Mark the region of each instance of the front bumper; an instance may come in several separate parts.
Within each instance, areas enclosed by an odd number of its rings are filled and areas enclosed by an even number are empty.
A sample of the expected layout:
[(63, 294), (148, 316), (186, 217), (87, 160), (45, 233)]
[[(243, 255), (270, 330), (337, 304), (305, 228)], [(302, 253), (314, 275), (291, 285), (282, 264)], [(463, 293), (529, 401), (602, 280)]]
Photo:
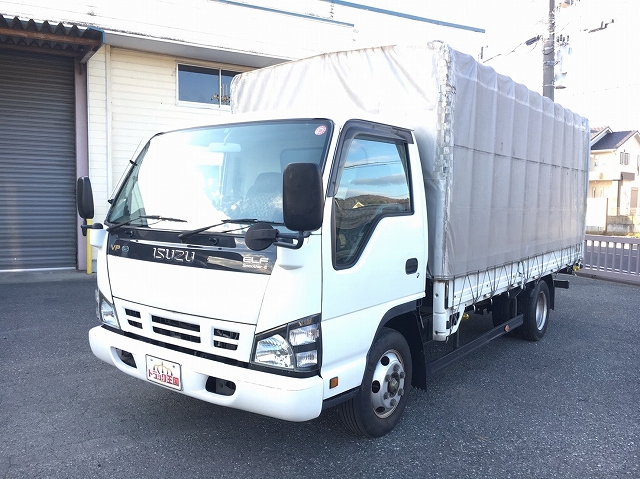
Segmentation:
[[(318, 417), (322, 410), (323, 396), (323, 382), (321, 377), (297, 378), (282, 376), (225, 364), (164, 348), (133, 339), (99, 326), (89, 330), (90, 345), (94, 355), (105, 362), (113, 365), (126, 374), (148, 382), (146, 372), (146, 355), (152, 356), (180, 364), (182, 369), (182, 389), (181, 393), (213, 404), (233, 408), (290, 421), (305, 421)], [(236, 386), (235, 392), (229, 396), (209, 392), (205, 387), (209, 376), (234, 382)], [(130, 351), (135, 361), (136, 367), (125, 364), (115, 350)]]

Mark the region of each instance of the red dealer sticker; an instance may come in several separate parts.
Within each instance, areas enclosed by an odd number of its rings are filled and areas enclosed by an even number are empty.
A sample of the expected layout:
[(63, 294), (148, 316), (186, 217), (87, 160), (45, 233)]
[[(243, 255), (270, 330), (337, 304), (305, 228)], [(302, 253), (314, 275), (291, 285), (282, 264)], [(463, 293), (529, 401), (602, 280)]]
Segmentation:
[(316, 136), (320, 136), (326, 133), (327, 128), (323, 125), (316, 127), (315, 134)]

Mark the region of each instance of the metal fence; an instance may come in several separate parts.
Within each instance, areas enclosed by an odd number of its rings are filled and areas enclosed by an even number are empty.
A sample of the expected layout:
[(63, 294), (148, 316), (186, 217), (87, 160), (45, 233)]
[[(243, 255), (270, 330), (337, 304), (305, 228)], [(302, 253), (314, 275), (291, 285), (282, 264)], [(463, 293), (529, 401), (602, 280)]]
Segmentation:
[(600, 235), (586, 235), (585, 243), (583, 268), (579, 274), (584, 275), (631, 282), (640, 284), (640, 260), (639, 256), (640, 244), (640, 238), (604, 236)]

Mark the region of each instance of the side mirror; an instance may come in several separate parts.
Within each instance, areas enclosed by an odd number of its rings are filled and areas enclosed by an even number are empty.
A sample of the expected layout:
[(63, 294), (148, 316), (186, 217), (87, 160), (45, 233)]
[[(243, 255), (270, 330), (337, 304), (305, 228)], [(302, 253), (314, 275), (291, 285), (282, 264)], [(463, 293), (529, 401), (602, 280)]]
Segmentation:
[(83, 225), (81, 227), (83, 236), (87, 236), (87, 229), (97, 228), (99, 225), (91, 226), (87, 224), (87, 219), (92, 219), (94, 216), (94, 206), (93, 197), (90, 179), (87, 177), (81, 177), (77, 179), (76, 188), (76, 204), (79, 216), (84, 219)]
[(310, 232), (318, 229), (322, 226), (324, 199), (321, 172), (317, 165), (310, 163), (293, 163), (286, 166), (283, 173), (283, 213), (285, 226), (290, 230), (298, 232), (296, 234), (282, 233), (272, 227), (269, 223), (259, 222), (252, 225), (247, 231), (245, 237), (245, 243), (250, 250), (259, 251), (264, 250), (273, 244), (277, 246), (292, 249), (299, 249)]
[(79, 216), (85, 220), (94, 218), (94, 204), (91, 183), (89, 177), (81, 177), (77, 179), (76, 188), (76, 203)]
[(283, 213), (285, 226), (292, 231), (307, 232), (316, 230), (322, 226), (324, 198), (320, 168), (314, 163), (293, 163), (286, 166), (283, 173)]
[(263, 222), (252, 224), (252, 226), (247, 230), (245, 237), (245, 243), (248, 248), (254, 251), (261, 251), (267, 248), (272, 244), (278, 241), (278, 231), (274, 229), (271, 225)]

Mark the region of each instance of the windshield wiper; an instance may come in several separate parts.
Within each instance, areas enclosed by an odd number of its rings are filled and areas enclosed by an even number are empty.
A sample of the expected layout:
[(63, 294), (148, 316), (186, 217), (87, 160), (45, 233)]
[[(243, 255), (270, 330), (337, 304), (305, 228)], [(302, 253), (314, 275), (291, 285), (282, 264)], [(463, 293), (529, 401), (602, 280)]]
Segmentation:
[(142, 219), (148, 219), (161, 221), (180, 222), (188, 222), (185, 220), (176, 218), (166, 217), (158, 215), (140, 215), (125, 221), (111, 225), (108, 229), (108, 231), (113, 231), (120, 228), (131, 224), (135, 221)]
[[(192, 230), (183, 232), (177, 236), (183, 240), (188, 238), (194, 235), (205, 231), (212, 228), (226, 224), (254, 224), (260, 222), (276, 225), (282, 225), (285, 223), (269, 221), (261, 220), (253, 218), (242, 218), (240, 219), (225, 219), (218, 223), (206, 226)], [(229, 231), (225, 231), (225, 233), (231, 232)], [(235, 231), (237, 230), (230, 230)]]

